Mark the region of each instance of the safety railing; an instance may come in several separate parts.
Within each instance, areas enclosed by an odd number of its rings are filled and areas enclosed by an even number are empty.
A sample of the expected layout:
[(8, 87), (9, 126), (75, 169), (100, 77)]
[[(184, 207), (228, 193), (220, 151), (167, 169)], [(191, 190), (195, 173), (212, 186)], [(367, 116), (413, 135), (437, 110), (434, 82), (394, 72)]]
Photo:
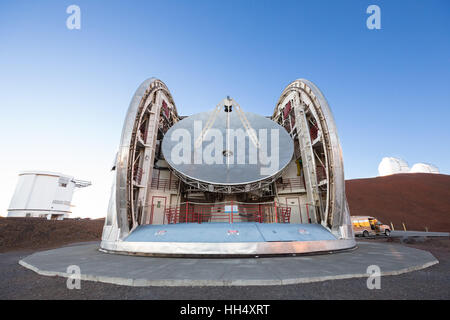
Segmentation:
[(228, 202), (217, 204), (205, 204), (189, 202), (185, 202), (178, 206), (170, 206), (165, 209), (164, 223), (172, 224), (181, 223), (197, 223), (220, 222), (226, 222), (230, 223), (239, 222), (278, 223), (290, 223), (291, 212), (291, 208), (287, 206), (282, 206), (275, 202), (265, 203), (250, 203)]

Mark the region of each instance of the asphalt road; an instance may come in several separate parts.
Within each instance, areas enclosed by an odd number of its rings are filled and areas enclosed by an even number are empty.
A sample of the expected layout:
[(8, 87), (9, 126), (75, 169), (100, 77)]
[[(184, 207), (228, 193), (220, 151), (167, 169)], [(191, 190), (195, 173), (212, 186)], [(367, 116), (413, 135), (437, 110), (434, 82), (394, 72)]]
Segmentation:
[(173, 299), (177, 300), (202, 299), (222, 299), (239, 300), (247, 299), (348, 299), (450, 299), (450, 252), (447, 239), (444, 244), (432, 245), (421, 243), (412, 246), (421, 249), (427, 248), (438, 259), (440, 263), (429, 268), (396, 276), (381, 277), (381, 289), (368, 290), (366, 284), (366, 278), (357, 279), (337, 280), (306, 284), (279, 286), (223, 287), (154, 287), (138, 288), (83, 281), (79, 290), (75, 289), (71, 290), (66, 288), (66, 278), (40, 276), (33, 272), (18, 265), (17, 261), (33, 252), (32, 251), (12, 252), (0, 254), (0, 299)]

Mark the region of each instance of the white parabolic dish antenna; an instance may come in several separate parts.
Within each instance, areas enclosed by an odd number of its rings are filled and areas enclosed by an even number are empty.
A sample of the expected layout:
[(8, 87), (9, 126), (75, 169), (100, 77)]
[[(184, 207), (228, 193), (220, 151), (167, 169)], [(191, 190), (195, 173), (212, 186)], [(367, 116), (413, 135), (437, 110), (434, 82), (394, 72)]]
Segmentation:
[(234, 100), (225, 99), (213, 111), (200, 113), (188, 117), (178, 122), (167, 131), (162, 143), (162, 149), (165, 159), (178, 176), (189, 183), (209, 191), (215, 191), (215, 186), (234, 186), (228, 192), (244, 192), (237, 186), (244, 186), (245, 190), (261, 188), (261, 181), (272, 182), (291, 161), (293, 154), (294, 148), (292, 139), (285, 129), (272, 120), (256, 114), (242, 111)]

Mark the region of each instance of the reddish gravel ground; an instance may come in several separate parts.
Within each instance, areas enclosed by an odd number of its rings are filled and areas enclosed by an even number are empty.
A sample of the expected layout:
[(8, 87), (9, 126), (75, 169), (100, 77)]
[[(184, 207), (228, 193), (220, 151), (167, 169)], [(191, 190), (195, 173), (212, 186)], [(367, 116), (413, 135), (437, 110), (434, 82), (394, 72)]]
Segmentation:
[(350, 180), (346, 181), (346, 193), (351, 215), (368, 215), (376, 217), (384, 223), (388, 224), (393, 223), (396, 230), (402, 230), (402, 221), (406, 226), (407, 230), (424, 231), (427, 226), (429, 231), (450, 232), (450, 175), (415, 173), (408, 174), (398, 174), (389, 176), (363, 179)]
[(86, 241), (94, 241), (100, 239), (104, 222), (104, 219), (91, 220), (87, 219), (78, 220), (68, 219), (60, 221), (35, 218), (0, 218), (0, 252), (34, 249), (46, 249), (53, 248), (72, 243)]

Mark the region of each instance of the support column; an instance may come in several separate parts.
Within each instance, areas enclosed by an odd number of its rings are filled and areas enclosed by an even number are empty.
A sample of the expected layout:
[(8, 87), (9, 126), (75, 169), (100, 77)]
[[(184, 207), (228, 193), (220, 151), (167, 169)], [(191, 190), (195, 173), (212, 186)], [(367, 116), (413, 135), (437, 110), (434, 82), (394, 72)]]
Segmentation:
[(156, 148), (156, 143), (159, 125), (160, 113), (162, 101), (161, 95), (158, 91), (154, 93), (156, 96), (155, 103), (151, 107), (150, 113), (148, 121), (148, 127), (143, 162), (142, 166), (143, 170), (142, 185), (146, 186), (140, 190), (139, 197), (144, 205), (144, 210), (143, 215), (145, 223), (149, 223), (149, 212), (147, 203), (150, 198), (152, 174), (155, 156)]
[(316, 166), (310, 135), (309, 126), (307, 122), (305, 106), (300, 102), (297, 95), (294, 100), (294, 109), (296, 121), (295, 125), (297, 130), (297, 136), (299, 143), (300, 150), (304, 172), (305, 182), (305, 186), (307, 193), (307, 198), (308, 204), (314, 206), (314, 214), (312, 214), (310, 218), (312, 223), (318, 223), (322, 221), (317, 221), (317, 216), (316, 212), (320, 207), (320, 199), (318, 189)]

